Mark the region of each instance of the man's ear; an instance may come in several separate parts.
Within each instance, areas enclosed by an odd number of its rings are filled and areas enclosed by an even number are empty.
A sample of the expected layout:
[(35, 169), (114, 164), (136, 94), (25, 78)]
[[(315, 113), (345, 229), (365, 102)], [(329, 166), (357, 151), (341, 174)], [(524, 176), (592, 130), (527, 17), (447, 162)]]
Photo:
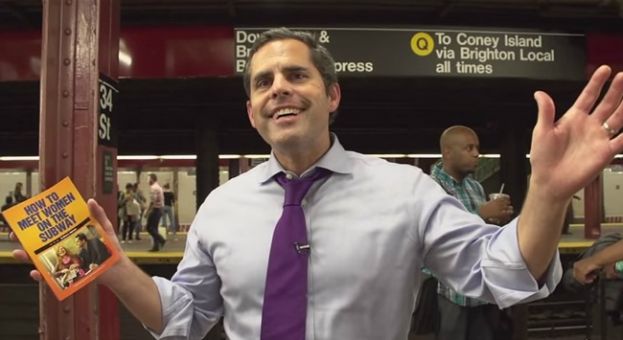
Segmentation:
[(340, 103), (341, 97), (341, 91), (340, 87), (338, 83), (337, 83), (330, 85), (328, 93), (329, 101), (329, 112), (333, 112), (337, 111), (338, 108)]
[(248, 117), (249, 120), (252, 127), (255, 128), (256, 128), (256, 126), (254, 120), (254, 114), (252, 109), (252, 105), (250, 100), (247, 100), (246, 102), (246, 106)]

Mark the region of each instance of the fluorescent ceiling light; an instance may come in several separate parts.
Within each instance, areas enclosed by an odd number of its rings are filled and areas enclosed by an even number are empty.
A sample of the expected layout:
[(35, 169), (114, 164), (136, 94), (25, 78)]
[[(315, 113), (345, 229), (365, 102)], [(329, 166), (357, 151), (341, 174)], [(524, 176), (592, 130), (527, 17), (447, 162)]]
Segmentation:
[(406, 157), (411, 158), (441, 158), (442, 155), (440, 154), (407, 154)]
[(1, 158), (0, 156), (0, 161), (36, 161), (40, 158), (37, 156), (2, 156)]
[(404, 158), (408, 156), (405, 154), (367, 154), (370, 156), (382, 158)]
[(161, 156), (157, 156), (161, 159), (178, 160), (192, 160), (196, 159), (196, 155), (163, 155)]
[(118, 155), (117, 158), (119, 160), (154, 160), (159, 159), (159, 157), (154, 155)]
[(241, 155), (235, 154), (222, 154), (224, 155), (219, 155), (219, 159), (237, 159), (241, 158)]
[(247, 155), (243, 155), (244, 158), (253, 159), (267, 159), (271, 156), (268, 154), (263, 154), (265, 155), (259, 154), (249, 154)]

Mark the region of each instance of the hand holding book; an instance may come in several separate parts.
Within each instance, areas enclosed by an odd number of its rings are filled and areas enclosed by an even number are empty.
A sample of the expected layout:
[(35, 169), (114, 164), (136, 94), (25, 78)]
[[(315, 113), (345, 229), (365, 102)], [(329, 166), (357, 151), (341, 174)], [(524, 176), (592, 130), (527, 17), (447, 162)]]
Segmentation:
[[(87, 204), (69, 178), (65, 178), (57, 184), (37, 195), (3, 212), (5, 218), (12, 230), (11, 238), (20, 242), (23, 248), (14, 250), (13, 255), (16, 259), (32, 262), (37, 269), (30, 272), (31, 277), (38, 281), (45, 280), (59, 300), (63, 300), (111, 268), (120, 257), (121, 249), (114, 233), (112, 226), (99, 206), (93, 199)], [(94, 210), (101, 216), (93, 216)]]

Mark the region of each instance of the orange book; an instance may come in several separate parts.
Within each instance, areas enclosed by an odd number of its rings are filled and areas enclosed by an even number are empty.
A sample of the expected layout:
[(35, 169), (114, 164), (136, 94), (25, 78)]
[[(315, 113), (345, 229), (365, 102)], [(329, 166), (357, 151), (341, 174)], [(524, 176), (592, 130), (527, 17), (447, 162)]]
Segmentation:
[(36, 267), (59, 300), (63, 300), (93, 280), (113, 265), (119, 258), (118, 250), (114, 247), (99, 223), (90, 216), (87, 204), (68, 176), (50, 188), (31, 198), (17, 204), (6, 210), (2, 214)]

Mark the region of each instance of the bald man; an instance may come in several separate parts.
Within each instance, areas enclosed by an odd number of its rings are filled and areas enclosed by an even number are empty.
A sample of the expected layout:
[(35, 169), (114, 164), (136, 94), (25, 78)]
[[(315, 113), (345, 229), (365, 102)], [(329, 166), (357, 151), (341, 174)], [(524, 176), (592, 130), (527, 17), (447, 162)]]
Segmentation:
[[(442, 160), (434, 165), (430, 175), (447, 193), (457, 198), (465, 207), (469, 211), (480, 216), (487, 222), (491, 224), (505, 224), (510, 220), (513, 210), (508, 197), (503, 197), (487, 202), (485, 193), (480, 183), (471, 177), (478, 165), (479, 155), (479, 140), (477, 134), (470, 128), (463, 126), (452, 126), (443, 132), (440, 139), (440, 147), (442, 155)], [(439, 283), (438, 290), (438, 302), (440, 314), (440, 324), (437, 333), (437, 340), (475, 339), (482, 340), (510, 338), (510, 329), (504, 333), (504, 327), (499, 327), (501, 317), (505, 317), (496, 305), (491, 305), (475, 299), (468, 298)]]

